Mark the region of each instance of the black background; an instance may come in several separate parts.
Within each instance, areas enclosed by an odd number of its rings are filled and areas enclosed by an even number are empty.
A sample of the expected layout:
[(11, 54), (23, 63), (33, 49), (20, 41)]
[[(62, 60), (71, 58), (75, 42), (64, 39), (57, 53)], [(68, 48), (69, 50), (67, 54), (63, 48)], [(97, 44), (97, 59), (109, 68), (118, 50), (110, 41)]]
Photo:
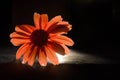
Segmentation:
[[(69, 33), (68, 36), (72, 38), (74, 40), (75, 44), (73, 47), (69, 47), (75, 50), (79, 50), (81, 52), (85, 52), (91, 54), (93, 54), (108, 58), (117, 62), (119, 62), (120, 58), (120, 52), (119, 41), (120, 43), (119, 34), (120, 33), (119, 29), (120, 23), (119, 25), (120, 17), (120, 9), (119, 4), (117, 1), (103, 0), (78, 0), (10, 0), (3, 0), (5, 1), (1, 1), (0, 6), (1, 4), (0, 11), (1, 9), (0, 16), (0, 41), (0, 47), (5, 47), (5, 48), (9, 47), (13, 47), (13, 46), (10, 42), (9, 34), (14, 31), (15, 26), (21, 24), (29, 24), (33, 25), (33, 13), (36, 12), (41, 13), (39, 14), (46, 13), (49, 15), (49, 19), (57, 15), (62, 15), (63, 19), (67, 21), (69, 21), (70, 24), (72, 24), (73, 28)], [(93, 69), (94, 75), (95, 73), (93, 68), (87, 68), (92, 70), (90, 70), (89, 74)], [(112, 69), (110, 66), (110, 68), (104, 75), (108, 73)], [(82, 68), (83, 69), (82, 73), (86, 68)], [(77, 66), (77, 68), (79, 67), (81, 66)], [(107, 69), (106, 67), (103, 69)], [(107, 67), (109, 66), (108, 64)], [(102, 67), (104, 66), (99, 66)], [(77, 71), (73, 72), (74, 73)]]
[(0, 3), (1, 5), (1, 10), (0, 14), (1, 18), (0, 25), (1, 25), (0, 34), (1, 37), (0, 42), (0, 47), (5, 47), (12, 46), (12, 44), (10, 42), (9, 34), (14, 31), (15, 26), (21, 24), (27, 24), (34, 25), (33, 20), (33, 16), (34, 12), (37, 12), (41, 14), (43, 13), (47, 13), (49, 16), (49, 20), (53, 17), (57, 15), (61, 15), (62, 16), (64, 20), (69, 21), (70, 24), (72, 24), (73, 28), (69, 33), (68, 36), (72, 38), (74, 40), (75, 44), (72, 48), (80, 51), (81, 52), (86, 52), (92, 54), (97, 54), (114, 59), (112, 58), (118, 59), (120, 58), (119, 49), (119, 20), (120, 16), (119, 13), (120, 9), (119, 8), (119, 4), (117, 1), (103, 0), (86, 0), (82, 1), (76, 0), (56, 0), (58, 1), (52, 0), (53, 1), (47, 0), (34, 0), (36, 1), (30, 0), (8, 0)]

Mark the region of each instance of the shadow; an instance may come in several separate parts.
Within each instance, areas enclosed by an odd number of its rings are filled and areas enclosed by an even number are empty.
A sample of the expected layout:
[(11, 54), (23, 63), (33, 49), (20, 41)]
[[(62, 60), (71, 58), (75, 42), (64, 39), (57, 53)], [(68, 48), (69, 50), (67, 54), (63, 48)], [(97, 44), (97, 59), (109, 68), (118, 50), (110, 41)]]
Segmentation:
[[(14, 61), (15, 62), (4, 63), (0, 64), (0, 77), (4, 78), (4, 80), (19, 80), (17, 79), (22, 80), (85, 80), (90, 78), (93, 79), (98, 80), (103, 79), (104, 75), (106, 77), (112, 78), (113, 77), (109, 75), (115, 74), (113, 72), (117, 71), (114, 69), (113, 71), (113, 68), (117, 68), (118, 67), (111, 65), (113, 66), (109, 65), (103, 65), (87, 64), (81, 64), (77, 65), (69, 64), (62, 64), (55, 66), (49, 64), (48, 66), (44, 67), (40, 67), (36, 69), (27, 65), (24, 65), (18, 62)], [(5, 76), (7, 77), (4, 77)]]

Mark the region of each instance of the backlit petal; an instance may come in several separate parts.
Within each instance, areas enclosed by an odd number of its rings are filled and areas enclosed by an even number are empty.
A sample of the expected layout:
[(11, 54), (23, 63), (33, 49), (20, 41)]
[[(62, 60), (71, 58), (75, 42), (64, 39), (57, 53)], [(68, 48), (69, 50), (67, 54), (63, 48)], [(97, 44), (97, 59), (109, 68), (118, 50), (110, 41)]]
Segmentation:
[(66, 54), (69, 54), (70, 52), (68, 48), (68, 47), (63, 44), (59, 44), (64, 48)]
[(31, 53), (33, 49), (32, 47), (34, 46), (30, 45), (28, 50), (24, 53), (22, 63), (25, 64), (28, 60)]
[(49, 39), (52, 41), (54, 41), (58, 43), (63, 44), (70, 46), (73, 46), (74, 42), (72, 41), (73, 40), (65, 36), (59, 35), (56, 36), (54, 36)]
[(28, 63), (31, 67), (34, 63), (37, 52), (37, 47), (34, 47), (34, 48), (29, 57), (28, 62)]
[(42, 66), (46, 66), (47, 64), (47, 58), (45, 53), (44, 48), (43, 48), (39, 50), (39, 54), (38, 59), (40, 65)]
[(56, 52), (47, 46), (45, 46), (45, 51), (47, 56), (49, 60), (52, 64), (57, 65), (58, 63), (58, 59), (56, 55)]
[(66, 33), (72, 29), (72, 26), (70, 25), (66, 26), (60, 25), (56, 25), (57, 27), (50, 31), (48, 31), (48, 33), (57, 34), (68, 34)]
[(57, 25), (61, 25), (68, 26), (70, 24), (66, 21), (59, 21), (61, 22), (57, 23)]
[(66, 21), (60, 21), (60, 22), (56, 24), (50, 29), (48, 29), (48, 33), (57, 33), (62, 34), (66, 33), (72, 29), (72, 25), (71, 25)]
[(31, 42), (30, 39), (21, 39), (13, 38), (10, 40), (11, 42), (14, 46), (18, 46), (22, 44), (29, 43)]
[(37, 29), (40, 29), (40, 23), (41, 19), (40, 21), (41, 17), (40, 14), (39, 14), (35, 12), (33, 17), (35, 26)]
[(30, 35), (35, 29), (36, 28), (30, 25), (19, 25), (21, 26), (16, 26), (15, 29), (16, 32), (20, 32), (26, 34), (26, 35)]
[(21, 58), (20, 57), (29, 49), (29, 44), (24, 44), (17, 50), (16, 54), (16, 58), (17, 60)]
[(45, 29), (46, 26), (48, 22), (48, 15), (46, 14), (42, 14), (41, 17), (41, 29)]
[(22, 38), (20, 39), (25, 38), (29, 38), (29, 36), (23, 33), (18, 32), (14, 32), (10, 34), (10, 38)]
[(53, 27), (54, 29), (54, 25), (61, 21), (62, 21), (62, 17), (61, 16), (57, 16), (53, 18), (48, 22), (48, 24), (45, 29), (46, 30), (48, 31), (52, 29)]
[(58, 53), (62, 55), (68, 54), (69, 53), (69, 49), (66, 47), (64, 47), (66, 46), (62, 44), (58, 44), (54, 42), (48, 42), (49, 46), (50, 48), (51, 46), (51, 50), (52, 49)]

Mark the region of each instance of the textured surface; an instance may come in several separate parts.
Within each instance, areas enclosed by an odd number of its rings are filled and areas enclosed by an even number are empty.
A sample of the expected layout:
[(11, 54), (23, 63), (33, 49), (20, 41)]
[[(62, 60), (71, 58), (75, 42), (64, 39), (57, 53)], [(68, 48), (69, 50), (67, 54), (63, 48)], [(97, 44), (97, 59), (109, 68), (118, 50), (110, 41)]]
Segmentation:
[[(87, 63), (98, 64), (102, 64), (113, 63), (113, 61), (107, 59), (97, 56), (84, 53), (82, 53), (72, 50), (70, 50), (70, 54), (66, 56), (61, 57), (61, 56), (58, 55), (59, 60), (60, 64), (82, 64)], [(17, 49), (18, 48), (11, 48), (3, 49), (5, 48), (2, 49), (1, 47), (0, 52), (1, 50), (0, 57), (0, 63), (4, 63), (11, 62), (15, 61), (15, 56)]]
[(59, 58), (60, 60), (60, 65), (54, 66), (50, 64), (47, 65), (49, 66), (44, 67), (40, 67), (36, 61), (33, 67), (31, 67), (25, 64), (21, 64), (20, 61), (16, 61), (15, 58), (15, 53), (17, 49), (18, 48), (0, 48), (1, 53), (0, 54), (0, 78), (3, 78), (1, 80), (86, 80), (90, 79), (95, 80), (102, 80), (105, 78), (103, 77), (109, 78), (113, 78), (113, 76), (109, 76), (116, 72), (116, 67), (115, 67), (111, 64), (108, 63), (114, 63), (113, 61), (100, 57), (87, 54), (78, 52), (73, 50), (72, 49), (70, 55), (63, 57), (63, 59)]

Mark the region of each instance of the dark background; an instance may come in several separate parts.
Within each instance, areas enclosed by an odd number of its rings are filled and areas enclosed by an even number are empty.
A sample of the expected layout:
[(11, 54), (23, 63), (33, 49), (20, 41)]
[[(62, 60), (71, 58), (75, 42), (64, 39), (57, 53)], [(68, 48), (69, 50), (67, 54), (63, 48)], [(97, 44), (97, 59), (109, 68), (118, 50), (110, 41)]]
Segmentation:
[(1, 11), (0, 15), (1, 17), (0, 26), (1, 24), (0, 34), (1, 38), (0, 39), (0, 47), (5, 47), (12, 46), (12, 44), (10, 42), (9, 34), (14, 31), (15, 26), (21, 24), (27, 24), (34, 25), (33, 20), (33, 16), (34, 12), (37, 12), (41, 14), (43, 13), (47, 13), (49, 15), (49, 19), (57, 15), (62, 15), (63, 19), (67, 21), (69, 21), (69, 23), (73, 25), (73, 29), (69, 32), (68, 36), (72, 38), (74, 40), (75, 44), (72, 48), (71, 46), (72, 49), (78, 50), (81, 52), (85, 52), (91, 54), (96, 54), (113, 59), (118, 59), (120, 58), (119, 43), (120, 42), (119, 39), (119, 20), (120, 16), (119, 13), (120, 9), (119, 8), (119, 4), (117, 1), (103, 0), (51, 0), (53, 1), (47, 0), (9, 0), (0, 3), (1, 5)]
[[(115, 61), (119, 63), (120, 57), (120, 50), (119, 43), (120, 41), (119, 36), (120, 30), (119, 32), (120, 11), (119, 3), (117, 1), (103, 0), (7, 0), (3, 1), (1, 1), (0, 6), (1, 4), (0, 11), (1, 9), (0, 16), (0, 38), (0, 47), (4, 48), (13, 47), (13, 46), (10, 42), (9, 34), (14, 31), (15, 26), (21, 24), (28, 24), (33, 25), (33, 16), (34, 12), (37, 12), (41, 14), (43, 13), (47, 13), (49, 15), (49, 19), (57, 15), (62, 15), (63, 19), (67, 21), (71, 24), (72, 24), (73, 28), (69, 33), (68, 36), (72, 38), (74, 40), (75, 44), (73, 47), (69, 47), (72, 49), (77, 50), (81, 52), (88, 53), (88, 54), (101, 56)], [(96, 74), (96, 71), (101, 72), (100, 74), (102, 74), (101, 69), (104, 73), (102, 75), (111, 74), (110, 70), (112, 70), (112, 67), (107, 67), (112, 65), (103, 66), (99, 66), (99, 67), (103, 67), (100, 69), (94, 67), (98, 67), (98, 66), (92, 67), (87, 68), (80, 65), (78, 66), (67, 66), (68, 69), (68, 67), (73, 70), (71, 71), (66, 71), (67, 73), (71, 72), (75, 73), (80, 74), (79, 70), (81, 70), (83, 77), (80, 79), (86, 79), (85, 76), (86, 75), (91, 73), (93, 69), (93, 77)], [(26, 73), (28, 77), (29, 76), (27, 72), (29, 73), (29, 71), (28, 70)], [(78, 77), (74, 73), (73, 77)], [(51, 77), (47, 75), (51, 74), (49, 72), (46, 76)], [(9, 65), (11, 64), (5, 64), (5, 66)], [(11, 65), (15, 66), (15, 63)], [(46, 72), (50, 70), (44, 70)], [(100, 78), (94, 78), (97, 80)], [(58, 75), (63, 73), (62, 72), (58, 74)], [(35, 74), (38, 75), (39, 72)], [(71, 73), (70, 76), (72, 76), (73, 75)], [(65, 77), (67, 78), (65, 79), (71, 79), (69, 78)], [(15, 72), (12, 73), (15, 74)], [(5, 69), (8, 67), (4, 68)]]

